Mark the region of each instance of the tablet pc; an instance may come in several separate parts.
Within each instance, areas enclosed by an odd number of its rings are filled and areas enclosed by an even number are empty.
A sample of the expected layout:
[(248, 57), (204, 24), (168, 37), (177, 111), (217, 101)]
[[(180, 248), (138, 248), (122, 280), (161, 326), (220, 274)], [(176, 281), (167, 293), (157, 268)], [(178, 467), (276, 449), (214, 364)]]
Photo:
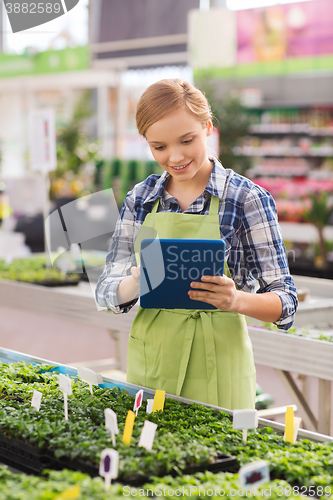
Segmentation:
[(145, 239), (141, 241), (140, 260), (141, 264), (140, 279), (140, 305), (144, 308), (173, 309), (217, 309), (213, 305), (192, 300), (188, 296), (191, 281), (201, 281), (202, 275), (224, 275), (225, 244), (222, 240), (186, 239)]

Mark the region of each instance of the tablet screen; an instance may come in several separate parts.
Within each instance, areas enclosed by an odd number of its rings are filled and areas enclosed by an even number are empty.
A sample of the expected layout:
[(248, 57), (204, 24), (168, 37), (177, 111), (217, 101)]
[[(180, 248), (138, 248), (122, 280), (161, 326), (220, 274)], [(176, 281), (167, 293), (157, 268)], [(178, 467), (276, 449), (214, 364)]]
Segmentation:
[(141, 261), (140, 284), (140, 305), (144, 308), (175, 309), (216, 309), (215, 306), (202, 302), (191, 300), (188, 295), (191, 281), (201, 281), (202, 275), (224, 275), (225, 243), (221, 240), (168, 239), (146, 239), (141, 242), (140, 257)]

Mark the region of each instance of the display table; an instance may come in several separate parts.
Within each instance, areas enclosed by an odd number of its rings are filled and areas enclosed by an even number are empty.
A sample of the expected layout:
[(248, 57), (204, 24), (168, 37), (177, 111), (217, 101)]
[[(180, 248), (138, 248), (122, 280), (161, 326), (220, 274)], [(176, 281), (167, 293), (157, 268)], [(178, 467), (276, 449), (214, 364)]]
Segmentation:
[[(298, 409), (305, 425), (309, 430), (326, 434), (330, 434), (331, 401), (331, 382), (333, 378), (333, 343), (305, 338), (278, 332), (270, 331), (254, 326), (249, 326), (249, 332), (252, 342), (256, 364), (270, 367), (276, 369), (282, 381), (286, 387)], [(121, 337), (123, 333), (128, 334), (137, 310), (137, 304), (128, 314), (115, 314), (98, 311), (93, 297), (92, 286), (88, 283), (82, 283), (77, 287), (65, 287), (51, 288), (8, 281), (0, 281), (0, 302), (2, 306), (23, 310), (39, 314), (52, 315), (62, 319), (102, 328), (109, 330), (110, 334), (117, 340), (118, 349), (115, 362), (115, 367), (122, 368)], [(292, 373), (319, 378), (319, 419), (315, 418), (304, 395), (299, 389), (294, 380)], [(326, 317), (333, 317), (333, 299), (327, 298), (331, 305), (324, 302), (324, 298), (313, 299), (317, 307), (313, 303), (309, 311), (305, 304), (301, 304), (297, 314), (297, 322), (301, 322), (307, 318), (310, 323), (314, 323), (313, 318), (323, 313), (322, 308), (326, 311)], [(310, 311), (315, 311), (313, 317)]]

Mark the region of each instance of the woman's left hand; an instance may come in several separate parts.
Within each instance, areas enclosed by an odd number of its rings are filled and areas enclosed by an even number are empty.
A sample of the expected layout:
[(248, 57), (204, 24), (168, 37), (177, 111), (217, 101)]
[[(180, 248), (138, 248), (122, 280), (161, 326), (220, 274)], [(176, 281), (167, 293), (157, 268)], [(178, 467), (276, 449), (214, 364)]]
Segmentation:
[(192, 288), (188, 293), (191, 299), (208, 303), (223, 311), (229, 311), (238, 312), (239, 292), (236, 288), (233, 280), (224, 275), (222, 276), (204, 276), (201, 278), (202, 282), (192, 282), (191, 285)]

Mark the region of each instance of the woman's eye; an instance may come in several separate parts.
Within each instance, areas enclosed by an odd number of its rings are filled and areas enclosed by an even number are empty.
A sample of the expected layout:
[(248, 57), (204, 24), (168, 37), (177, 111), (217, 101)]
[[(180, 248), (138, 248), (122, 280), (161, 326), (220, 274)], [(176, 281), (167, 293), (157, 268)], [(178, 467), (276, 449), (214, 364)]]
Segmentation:
[(164, 149), (164, 146), (159, 146), (161, 147), (154, 147), (154, 150), (156, 150), (160, 151)]
[(191, 143), (193, 139), (188, 139), (190, 140), (183, 141), (183, 144), (190, 144)]

